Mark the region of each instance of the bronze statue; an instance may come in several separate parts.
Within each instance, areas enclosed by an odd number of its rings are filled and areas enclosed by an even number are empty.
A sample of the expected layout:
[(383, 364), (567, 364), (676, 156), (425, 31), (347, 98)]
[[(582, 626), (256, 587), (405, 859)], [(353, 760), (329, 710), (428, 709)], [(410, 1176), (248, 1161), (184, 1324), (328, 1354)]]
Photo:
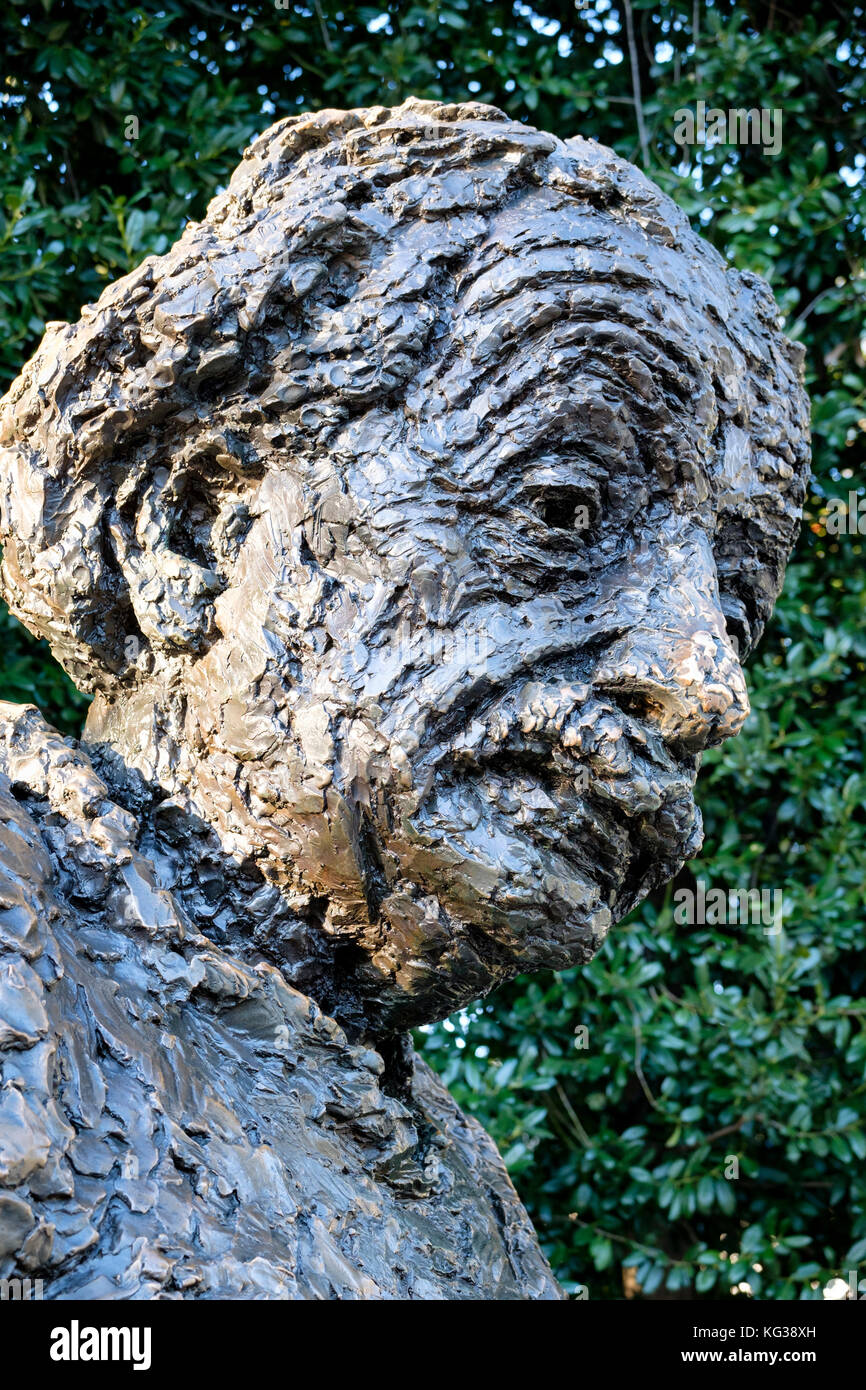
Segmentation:
[(440, 1018), (519, 972), (590, 960), (611, 925), (700, 848), (702, 827), (692, 794), (702, 749), (737, 732), (749, 709), (740, 660), (757, 642), (780, 588), (804, 498), (809, 436), (798, 349), (783, 337), (768, 287), (728, 267), (645, 176), (592, 140), (559, 141), (484, 106), (410, 101), (400, 107), (289, 116), (258, 139), (203, 221), (106, 291), (75, 325), (54, 324), (0, 406), (2, 589), (12, 610), (94, 697), (81, 744), (59, 737), (32, 707), (3, 707), (0, 954), (0, 1275), (40, 1275), (48, 1297), (558, 1298), (559, 1292), (493, 1145), (412, 1053), (406, 1029)]

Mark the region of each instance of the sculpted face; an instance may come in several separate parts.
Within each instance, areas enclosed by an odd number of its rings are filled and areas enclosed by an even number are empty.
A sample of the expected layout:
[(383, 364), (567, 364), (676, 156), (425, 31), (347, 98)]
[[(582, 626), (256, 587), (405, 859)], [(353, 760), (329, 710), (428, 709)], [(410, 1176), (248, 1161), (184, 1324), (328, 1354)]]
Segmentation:
[[(279, 126), (196, 234), (220, 253), (178, 256), (181, 271), (144, 280), (147, 332), (156, 383), (194, 343), (193, 371), (206, 385), (179, 391), (182, 410), (111, 457), (114, 501), (102, 504), (132, 612), (117, 623), (130, 665), (94, 702), (86, 737), (112, 746), (216, 827), (227, 850), (314, 907), (338, 969), (379, 1024), (397, 1028), (441, 1016), (519, 971), (590, 959), (612, 923), (700, 848), (702, 827), (692, 794), (701, 751), (739, 731), (749, 706), (737, 653), (757, 640), (782, 577), (804, 464), (802, 402), (783, 338), (768, 338), (766, 294), (752, 281), (733, 280), (689, 232), (662, 223), (674, 209), (633, 172), (633, 200), (597, 202), (602, 167), (629, 168), (598, 147), (569, 148), (523, 128), (485, 116), (461, 122), (459, 151), (473, 178), (454, 175), (455, 126), (435, 140), (423, 188), (412, 191), (412, 163), (393, 131), (427, 131), (406, 107), (338, 132), (355, 154), (302, 170), (287, 209), (278, 197)], [(343, 208), (305, 257), (276, 260), (265, 215), (237, 227), (253, 187), (281, 235), (318, 177), (330, 198), (338, 172)], [(254, 250), (282, 288), (294, 274), (295, 301), (271, 290), (257, 319), (249, 308), (258, 272), (241, 258)], [(790, 402), (776, 410), (768, 366), (785, 379)], [(508, 185), (522, 158), (549, 173)], [(427, 199), (428, 214), (405, 224), (410, 198)], [(363, 207), (347, 232), (346, 205)], [(238, 335), (248, 313), (239, 375)]]
[[(329, 899), (332, 927), (366, 943), (369, 979), (381, 971), (409, 994), (446, 988), (449, 969), (473, 976), (472, 994), (487, 986), (486, 949), (528, 968), (572, 963), (593, 953), (610, 924), (701, 845), (693, 788), (699, 752), (738, 731), (749, 708), (742, 674), (726, 628), (713, 548), (717, 516), (710, 481), (695, 467), (677, 477), (662, 423), (637, 415), (626, 388), (595, 399), (599, 384), (578, 370), (554, 382), (544, 369), (528, 397), (512, 357), (498, 408), (502, 439), (521, 439), (511, 458), (472, 457), (472, 409), (432, 416), (448, 445), (436, 462), (421, 452), (422, 426), (406, 435), (402, 418), (380, 411), (338, 437), (334, 451), (301, 486), (295, 468), (268, 474), (248, 503), (252, 518), (226, 589), (215, 604), (216, 641), (188, 674), (189, 723), (240, 765), (242, 790), (234, 804), (247, 836), (281, 861), (289, 874)], [(684, 402), (664, 422), (686, 458), (694, 406)], [(223, 788), (219, 777), (200, 779), (201, 794), (217, 812)]]

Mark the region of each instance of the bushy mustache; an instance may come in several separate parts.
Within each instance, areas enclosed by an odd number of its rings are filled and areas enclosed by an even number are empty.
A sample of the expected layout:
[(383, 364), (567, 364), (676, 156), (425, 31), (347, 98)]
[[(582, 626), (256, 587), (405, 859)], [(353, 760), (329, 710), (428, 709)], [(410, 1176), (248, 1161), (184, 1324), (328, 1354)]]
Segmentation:
[(476, 712), (450, 743), (450, 752), (459, 763), (480, 765), (510, 754), (534, 754), (564, 775), (573, 774), (577, 765), (616, 781), (637, 776), (649, 782), (658, 781), (670, 793), (675, 783), (690, 791), (698, 768), (695, 757), (674, 758), (661, 737), (649, 725), (596, 693), (590, 683), (526, 680), (491, 701), (483, 712)]

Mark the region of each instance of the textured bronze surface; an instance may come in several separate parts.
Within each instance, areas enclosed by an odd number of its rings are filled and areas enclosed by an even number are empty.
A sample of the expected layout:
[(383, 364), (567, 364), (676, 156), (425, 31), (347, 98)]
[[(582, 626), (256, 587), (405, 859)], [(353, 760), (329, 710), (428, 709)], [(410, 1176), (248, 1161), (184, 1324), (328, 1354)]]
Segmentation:
[(589, 960), (614, 922), (701, 846), (693, 789), (701, 750), (737, 732), (749, 709), (739, 658), (757, 642), (778, 592), (799, 519), (808, 468), (807, 409), (797, 349), (782, 337), (770, 291), (757, 277), (732, 271), (639, 171), (589, 140), (558, 141), (484, 106), (405, 106), (289, 117), (261, 136), (200, 224), (103, 294), (76, 325), (55, 324), (0, 406), (0, 532), (6, 600), (94, 698), (81, 746), (55, 735), (32, 708), (4, 707), (0, 988), (0, 1272), (41, 1272), (56, 1296), (557, 1297), (557, 1290), (494, 1148), (411, 1053), (405, 1029), (441, 1017), (520, 971)]

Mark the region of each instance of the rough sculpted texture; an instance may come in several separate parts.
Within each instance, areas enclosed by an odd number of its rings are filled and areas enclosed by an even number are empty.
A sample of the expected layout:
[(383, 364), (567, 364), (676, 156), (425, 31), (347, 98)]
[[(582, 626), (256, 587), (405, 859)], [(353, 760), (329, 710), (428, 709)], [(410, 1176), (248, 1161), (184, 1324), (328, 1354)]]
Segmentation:
[(388, 1093), (383, 1058), (368, 1046), (350, 1043), (340, 1026), (266, 963), (248, 964), (205, 937), (153, 869), (176, 845), (173, 830), (155, 815), (150, 826), (114, 802), (87, 755), (49, 729), (35, 710), (6, 706), (0, 801), (0, 871), (5, 885), (0, 917), (0, 1035), (4, 1083), (0, 1098), (0, 1268), (23, 1277), (42, 1276), (47, 1297), (115, 1298), (164, 1296), (353, 1298), (556, 1297), (556, 1287), (493, 1145), (478, 1125), (462, 1116), (435, 1076), (420, 1064), (402, 1098)]
[(51, 1270), (57, 1291), (308, 1296), (555, 1297), (558, 1293), (495, 1151), (412, 1055), (404, 1030), (442, 1016), (520, 971), (589, 960), (611, 925), (701, 845), (693, 789), (701, 750), (738, 731), (749, 709), (740, 660), (761, 636), (796, 533), (808, 467), (807, 407), (797, 349), (783, 338), (767, 286), (729, 268), (641, 173), (589, 140), (559, 141), (482, 106), (405, 106), (289, 117), (261, 136), (200, 224), (106, 292), (76, 325), (55, 324), (0, 406), (0, 535), (7, 602), (94, 697), (81, 748), (51, 732), (32, 709), (7, 709), (2, 853), (8, 882), (0, 924), (0, 1210), (0, 1269)]

